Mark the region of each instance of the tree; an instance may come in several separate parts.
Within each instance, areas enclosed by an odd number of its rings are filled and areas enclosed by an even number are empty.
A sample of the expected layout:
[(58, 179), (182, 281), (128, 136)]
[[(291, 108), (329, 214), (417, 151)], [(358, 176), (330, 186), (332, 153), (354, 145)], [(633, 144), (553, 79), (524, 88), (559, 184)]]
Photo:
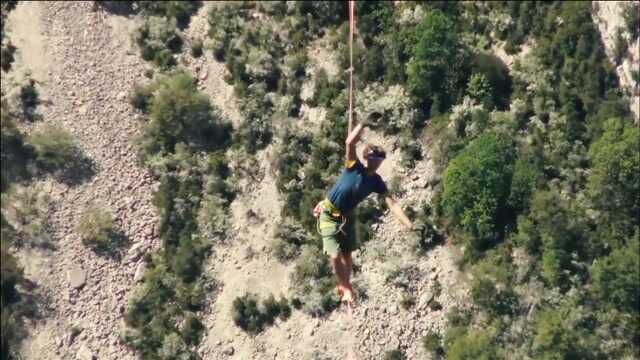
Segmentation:
[(640, 147), (640, 130), (635, 126), (619, 118), (611, 118), (604, 125), (604, 134), (590, 146), (589, 154), (592, 162), (592, 171), (588, 178), (588, 194), (596, 209), (602, 212), (600, 223), (613, 225), (622, 238), (617, 240), (622, 241), (632, 235), (638, 228), (637, 218), (640, 213), (640, 158), (638, 154)]
[(422, 22), (415, 28), (415, 38), (416, 42), (413, 49), (413, 56), (407, 65), (407, 83), (411, 92), (418, 102), (423, 104), (423, 108), (428, 109), (433, 101), (436, 94), (441, 94), (442, 107), (440, 111), (448, 109), (450, 105), (458, 102), (464, 90), (464, 84), (466, 83), (468, 62), (467, 55), (455, 31), (455, 24), (444, 14), (438, 10), (428, 11)]
[(500, 230), (500, 219), (499, 214), (504, 211), (508, 195), (513, 171), (512, 167), (513, 157), (511, 153), (511, 145), (508, 140), (493, 134), (484, 134), (473, 141), (457, 156), (450, 163), (445, 171), (444, 180), (444, 188), (441, 205), (445, 215), (452, 221), (453, 225), (465, 232), (469, 237), (469, 245), (475, 250), (483, 250), (487, 248)]
[(640, 254), (637, 252), (640, 247), (640, 242), (637, 234), (635, 239), (629, 243), (626, 247), (614, 250), (611, 254), (603, 258), (598, 259), (591, 268), (591, 273), (593, 278), (594, 290), (598, 297), (606, 303), (613, 307), (631, 312), (640, 312)]

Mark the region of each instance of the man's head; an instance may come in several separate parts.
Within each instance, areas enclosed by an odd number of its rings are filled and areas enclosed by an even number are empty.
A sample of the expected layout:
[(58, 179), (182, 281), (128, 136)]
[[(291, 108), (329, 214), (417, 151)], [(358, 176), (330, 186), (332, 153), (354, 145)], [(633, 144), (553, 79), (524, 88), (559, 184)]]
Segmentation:
[(378, 169), (382, 162), (386, 157), (386, 152), (380, 146), (370, 144), (366, 144), (363, 149), (362, 154), (365, 164), (367, 168), (370, 172), (374, 172)]

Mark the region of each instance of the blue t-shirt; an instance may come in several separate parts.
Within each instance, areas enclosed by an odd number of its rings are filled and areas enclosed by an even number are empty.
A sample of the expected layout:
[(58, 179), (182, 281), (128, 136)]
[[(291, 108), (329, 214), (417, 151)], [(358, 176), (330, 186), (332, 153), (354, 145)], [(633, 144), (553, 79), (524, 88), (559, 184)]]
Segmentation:
[(380, 194), (386, 193), (387, 189), (386, 185), (382, 179), (378, 174), (367, 175), (365, 166), (358, 160), (354, 162), (349, 162), (336, 183), (330, 191), (328, 197), (332, 204), (338, 208), (342, 214), (347, 214), (352, 210), (363, 200), (373, 192)]

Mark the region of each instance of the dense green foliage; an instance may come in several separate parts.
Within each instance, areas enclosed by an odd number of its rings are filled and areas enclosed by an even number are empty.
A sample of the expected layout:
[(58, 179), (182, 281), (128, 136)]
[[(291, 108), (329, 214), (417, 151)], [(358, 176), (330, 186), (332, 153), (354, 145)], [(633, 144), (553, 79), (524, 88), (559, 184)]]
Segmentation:
[(162, 251), (152, 257), (148, 263), (143, 285), (133, 299), (125, 317), (128, 327), (123, 335), (126, 342), (139, 351), (143, 358), (196, 358), (191, 346), (199, 343), (203, 328), (195, 313), (204, 307), (206, 291), (211, 291), (212, 282), (202, 272), (202, 266), (214, 243), (225, 236), (225, 222), (211, 224), (224, 215), (235, 193), (226, 180), (230, 173), (223, 151), (229, 146), (231, 126), (219, 116), (219, 111), (210, 104), (208, 98), (198, 91), (189, 75), (178, 72), (159, 77), (149, 84), (137, 87), (132, 98), (133, 104), (148, 114), (149, 118), (140, 141), (140, 158), (160, 178), (160, 187), (154, 195), (153, 202), (160, 214), (160, 235), (163, 245)]
[(512, 150), (508, 141), (498, 136), (488, 134), (480, 137), (472, 142), (454, 159), (450, 163), (444, 175), (444, 190), (441, 203), (444, 213), (452, 222), (453, 226), (463, 231), (471, 250), (480, 251), (487, 248), (502, 229), (500, 225), (504, 225), (503, 214), (506, 210), (512, 174)]
[(407, 65), (407, 85), (420, 104), (426, 109), (430, 109), (432, 114), (440, 113), (459, 101), (462, 97), (467, 79), (468, 56), (457, 37), (452, 20), (440, 11), (436, 10), (428, 12), (422, 21), (415, 29), (415, 43), (411, 59)]
[[(631, 325), (639, 320), (640, 258), (638, 254), (640, 173), (638, 128), (630, 123), (626, 101), (620, 97), (613, 67), (605, 56), (599, 34), (592, 20), (590, 4), (549, 2), (498, 2), (479, 7), (465, 5), (463, 16), (469, 19), (468, 26), (487, 34), (493, 31), (506, 42), (507, 52), (517, 52), (521, 44), (532, 41), (533, 51), (514, 65), (510, 111), (481, 115), (492, 105), (484, 95), (494, 87), (473, 74), (466, 93), (486, 110), (469, 105), (454, 107), (453, 112), (434, 126), (437, 155), (446, 169), (436, 212), (444, 224), (453, 225), (450, 234), (471, 245), (464, 248), (474, 279), (471, 284), (472, 316), (463, 322), (451, 319), (443, 341), (447, 358), (570, 358), (591, 359), (628, 357), (637, 352), (638, 330)], [(477, 145), (484, 139), (505, 136), (509, 141), (501, 157), (491, 159)], [(484, 223), (498, 225), (480, 248), (472, 246)], [(459, 232), (465, 213), (475, 232)], [(499, 21), (506, 13), (513, 19), (505, 25)], [(482, 334), (473, 329), (477, 326), (488, 330)], [(452, 127), (444, 128), (445, 120), (453, 122)], [(487, 22), (487, 15), (498, 20)], [(476, 186), (482, 179), (491, 180)]]

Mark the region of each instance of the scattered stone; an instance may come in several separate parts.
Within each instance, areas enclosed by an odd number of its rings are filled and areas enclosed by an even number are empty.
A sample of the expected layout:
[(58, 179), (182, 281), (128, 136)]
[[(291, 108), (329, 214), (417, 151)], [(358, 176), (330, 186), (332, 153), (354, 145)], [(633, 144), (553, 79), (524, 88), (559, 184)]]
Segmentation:
[(117, 99), (121, 101), (125, 99), (127, 95), (125, 91), (122, 91), (117, 94)]
[(228, 356), (232, 356), (233, 355), (235, 350), (233, 346), (229, 346), (224, 352), (224, 354)]
[(85, 285), (86, 281), (86, 271), (80, 268), (76, 268), (69, 270), (67, 273), (67, 279), (69, 283), (70, 286), (75, 289), (79, 289), (83, 287)]
[(134, 276), (134, 280), (135, 282), (139, 282), (142, 281), (146, 270), (146, 263), (143, 261), (141, 261), (137, 266)]

